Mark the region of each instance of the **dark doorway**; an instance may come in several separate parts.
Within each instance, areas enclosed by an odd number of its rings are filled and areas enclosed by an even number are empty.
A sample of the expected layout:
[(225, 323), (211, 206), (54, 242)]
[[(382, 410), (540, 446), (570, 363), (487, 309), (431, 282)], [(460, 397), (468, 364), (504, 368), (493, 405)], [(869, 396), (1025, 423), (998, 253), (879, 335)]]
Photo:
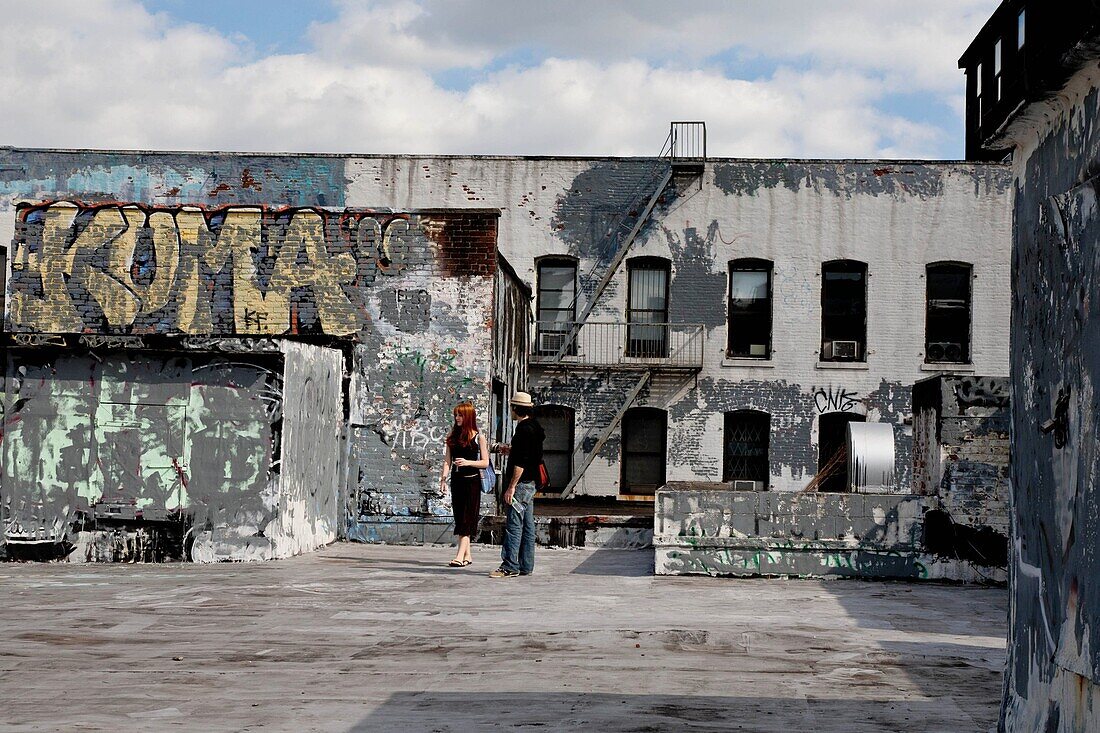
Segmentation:
[(621, 494), (651, 495), (666, 482), (666, 456), (667, 412), (656, 408), (636, 407), (628, 409), (624, 416), (622, 426)]
[(850, 422), (866, 422), (866, 416), (851, 412), (835, 412), (819, 415), (819, 461), (818, 474), (821, 478), (818, 490), (828, 492), (848, 492), (849, 482), (846, 449), (847, 427)]

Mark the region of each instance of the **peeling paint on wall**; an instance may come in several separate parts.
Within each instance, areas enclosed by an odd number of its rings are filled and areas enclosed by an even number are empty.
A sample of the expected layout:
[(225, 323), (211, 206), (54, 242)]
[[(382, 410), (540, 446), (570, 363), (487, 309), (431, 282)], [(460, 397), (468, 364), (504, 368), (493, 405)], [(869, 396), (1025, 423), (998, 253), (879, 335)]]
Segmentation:
[(1100, 362), (1095, 358), (1100, 345), (1100, 305), (1095, 296), (1100, 286), (1100, 224), (1096, 168), (1100, 155), (1100, 93), (1090, 70), (1072, 80), (1059, 100), (1072, 101), (1036, 138), (1037, 147), (1018, 153), (1013, 266), (1015, 284), (1012, 320), (1013, 540), (1009, 653), (1001, 724), (1004, 730), (1094, 731), (1100, 724), (1100, 565), (1100, 486), (1095, 478), (1100, 474), (1100, 393)]

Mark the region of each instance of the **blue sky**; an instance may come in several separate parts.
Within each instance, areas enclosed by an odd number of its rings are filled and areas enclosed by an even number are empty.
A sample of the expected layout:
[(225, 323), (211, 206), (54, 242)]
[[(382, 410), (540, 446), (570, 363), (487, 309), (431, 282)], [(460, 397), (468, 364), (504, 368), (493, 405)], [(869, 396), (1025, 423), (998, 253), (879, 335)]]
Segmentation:
[(259, 54), (291, 54), (308, 52), (313, 47), (304, 32), (311, 22), (330, 22), (338, 16), (334, 3), (321, 0), (148, 0), (144, 5), (151, 13), (163, 13), (178, 21), (210, 26), (227, 35), (247, 38)]
[(0, 33), (0, 94), (27, 101), (0, 119), (0, 144), (39, 146), (354, 152), (646, 155), (658, 152), (670, 119), (706, 119), (714, 155), (750, 157), (957, 158), (963, 153), (962, 78), (955, 61), (998, 3), (994, 0), (759, 0), (682, 0), (672, 5), (663, 0), (324, 0), (309, 3), (280, 0), (61, 0), (48, 4), (12, 6)]

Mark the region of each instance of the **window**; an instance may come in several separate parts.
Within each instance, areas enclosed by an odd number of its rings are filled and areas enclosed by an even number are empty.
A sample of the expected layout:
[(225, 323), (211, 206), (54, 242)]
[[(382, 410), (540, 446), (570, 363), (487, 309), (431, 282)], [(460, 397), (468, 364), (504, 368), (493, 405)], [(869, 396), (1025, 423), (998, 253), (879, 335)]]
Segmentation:
[(821, 480), (818, 490), (828, 492), (847, 492), (849, 488), (847, 445), (847, 425), (852, 422), (866, 422), (865, 416), (849, 412), (833, 412), (819, 415), (819, 467), (818, 476)]
[(1017, 48), (1019, 49), (1023, 48), (1025, 41), (1025, 27), (1026, 25), (1025, 10), (1021, 9), (1018, 16), (1017, 41)]
[(724, 442), (723, 481), (735, 482), (735, 488), (751, 488), (747, 486), (741, 487), (740, 482), (751, 482), (753, 490), (766, 490), (769, 485), (769, 467), (768, 458), (770, 423), (770, 417), (767, 413), (751, 410), (740, 410), (725, 413)]
[(983, 68), (983, 63), (978, 63), (975, 68), (975, 96), (977, 104), (977, 109), (978, 125), (980, 128), (982, 113), (982, 102), (983, 84), (982, 80)]
[(627, 339), (626, 355), (630, 357), (664, 358), (668, 356), (668, 287), (670, 268), (670, 261), (658, 258), (645, 257), (631, 260), (628, 264), (629, 278), (628, 286)]
[(727, 353), (729, 357), (769, 359), (771, 354), (772, 316), (772, 263), (765, 260), (741, 259), (730, 262), (730, 276), (728, 310), (728, 338)]
[(658, 408), (636, 407), (628, 410), (623, 417), (621, 475), (621, 494), (652, 494), (665, 483), (665, 473), (667, 414)]
[[(543, 259), (538, 266), (536, 353), (542, 355), (554, 355), (560, 350), (576, 318), (577, 266), (575, 261), (566, 259)], [(575, 344), (572, 349), (568, 353), (575, 353)]]
[(846, 260), (824, 263), (822, 270), (822, 338), (821, 361), (865, 361), (866, 331), (866, 289), (867, 269), (865, 263)]
[(998, 39), (994, 45), (994, 54), (993, 69), (995, 85), (994, 87), (995, 101), (999, 101), (1002, 95), (1002, 40)]
[(558, 405), (544, 405), (537, 408), (536, 415), (545, 432), (543, 451), (544, 460), (550, 480), (549, 489), (559, 492), (563, 491), (572, 479), (572, 458), (574, 449), (575, 411), (571, 408)]
[(937, 263), (926, 266), (926, 330), (925, 361), (929, 363), (970, 363), (971, 307), (971, 287), (972, 267), (964, 263)]

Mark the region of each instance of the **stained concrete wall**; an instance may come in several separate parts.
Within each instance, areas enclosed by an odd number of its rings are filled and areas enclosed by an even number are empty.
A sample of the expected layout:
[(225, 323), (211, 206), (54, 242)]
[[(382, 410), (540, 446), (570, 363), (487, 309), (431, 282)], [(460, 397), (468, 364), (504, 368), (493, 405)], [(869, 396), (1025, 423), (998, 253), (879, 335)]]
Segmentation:
[(1002, 583), (1006, 577), (1004, 567), (984, 566), (949, 553), (928, 550), (926, 516), (940, 506), (935, 498), (911, 495), (739, 492), (726, 490), (722, 484), (673, 483), (658, 491), (655, 511), (654, 542), (657, 574), (759, 575), (828, 576), (925, 580), (944, 579)]
[(1099, 340), (1100, 306), (1095, 295), (1100, 287), (1100, 228), (1097, 169), (1100, 164), (1100, 70), (1095, 59), (1087, 63), (1057, 95), (1033, 107), (1013, 133), (1016, 184), (1012, 340), (1013, 539), (1009, 652), (1001, 726), (1006, 731), (1090, 731), (1100, 729), (1100, 578), (1100, 451), (1100, 403), (1095, 386), (1100, 382)]

